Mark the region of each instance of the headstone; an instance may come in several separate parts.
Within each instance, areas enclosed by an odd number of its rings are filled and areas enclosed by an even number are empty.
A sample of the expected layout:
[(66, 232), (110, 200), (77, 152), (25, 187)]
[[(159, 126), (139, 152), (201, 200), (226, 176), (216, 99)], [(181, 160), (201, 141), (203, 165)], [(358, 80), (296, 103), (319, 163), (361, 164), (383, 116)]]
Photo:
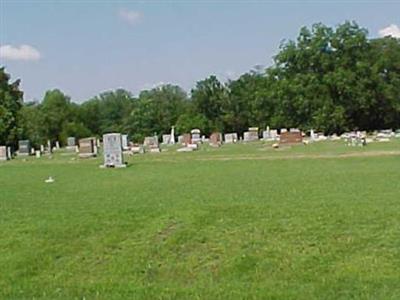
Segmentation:
[(184, 134), (182, 140), (182, 144), (186, 145), (191, 144), (192, 144), (192, 138), (191, 134)]
[(104, 163), (103, 167), (116, 167), (114, 168), (126, 167), (126, 165), (123, 160), (122, 143), (122, 139), (121, 134), (117, 133), (111, 133), (103, 135), (103, 141)]
[(209, 142), (212, 147), (220, 147), (222, 143), (222, 134), (218, 132), (215, 132), (211, 134)]
[(67, 145), (66, 149), (69, 150), (75, 150), (76, 145), (76, 141), (75, 137), (68, 137), (67, 140)]
[(28, 140), (20, 140), (18, 144), (19, 144), (18, 153), (18, 155), (30, 155), (31, 150), (30, 141)]
[(224, 135), (224, 140), (226, 144), (232, 143), (236, 143), (238, 141), (238, 137), (237, 133), (228, 133)]
[(263, 131), (263, 140), (269, 141), (270, 139), (271, 141), (270, 129), (268, 125), (265, 131)]
[(259, 138), (258, 127), (250, 127), (248, 131), (244, 132), (243, 137), (244, 142), (246, 142), (257, 141)]
[(57, 150), (61, 148), (60, 147), (59, 141), (56, 141), (55, 146)]
[(200, 129), (195, 129), (191, 130), (191, 139), (192, 143), (197, 143), (201, 142), (201, 133)]
[(7, 153), (8, 159), (11, 159), (12, 158), (11, 151), (11, 147), (7, 147)]
[(171, 129), (169, 144), (174, 145), (175, 143), (175, 135), (174, 126), (172, 126)]
[(159, 145), (158, 141), (158, 137), (156, 136), (148, 136), (150, 137), (145, 137), (143, 144), (143, 146), (148, 148), (153, 147), (158, 147)]
[(44, 145), (40, 145), (40, 150), (43, 154), (45, 151)]
[(52, 151), (51, 141), (49, 139), (47, 142), (47, 148), (49, 153), (53, 152)]
[(297, 133), (300, 132), (301, 133), (300, 129), (296, 128), (290, 128), (290, 130), (288, 131)]
[(38, 150), (35, 152), (36, 158), (40, 158), (41, 156), (41, 152), (42, 151)]
[(88, 138), (80, 139), (79, 142), (79, 157), (84, 158), (97, 156), (96, 155), (95, 149), (96, 145), (96, 140), (94, 137), (90, 137)]
[(170, 139), (171, 135), (169, 134), (163, 134), (162, 137), (162, 143), (163, 145), (167, 145), (170, 144)]
[[(122, 149), (125, 150), (129, 150), (128, 139), (128, 135), (126, 134), (122, 134), (121, 137), (122, 145)], [(104, 143), (104, 140), (103, 141)]]
[(287, 129), (285, 128), (281, 128), (280, 131), (281, 135), (282, 133), (286, 133), (287, 131)]
[(4, 161), (10, 159), (8, 155), (8, 150), (6, 146), (0, 146), (0, 161)]
[(272, 140), (277, 140), (278, 138), (278, 133), (277, 129), (271, 129), (270, 132), (270, 136)]
[(301, 132), (287, 132), (289, 131), (285, 132), (282, 133), (281, 132), (279, 145), (286, 145), (297, 144), (301, 144), (302, 142), (302, 136)]
[(315, 129), (311, 129), (310, 133), (310, 137), (311, 141), (315, 141), (316, 140), (316, 136), (314, 130)]
[(183, 144), (183, 135), (179, 135), (178, 138), (178, 144)]
[(34, 155), (35, 155), (35, 149), (33, 148), (31, 148), (31, 153), (29, 154)]

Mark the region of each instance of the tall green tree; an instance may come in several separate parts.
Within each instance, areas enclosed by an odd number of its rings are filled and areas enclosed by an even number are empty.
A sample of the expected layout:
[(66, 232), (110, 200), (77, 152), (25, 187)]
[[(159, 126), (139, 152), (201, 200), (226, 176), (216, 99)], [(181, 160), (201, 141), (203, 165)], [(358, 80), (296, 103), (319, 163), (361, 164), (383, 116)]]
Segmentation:
[(128, 133), (136, 140), (141, 140), (146, 136), (156, 134), (160, 135), (164, 133), (169, 133), (172, 126), (177, 124), (179, 117), (187, 111), (188, 107), (188, 100), (187, 95), (184, 90), (177, 86), (171, 85), (163, 85), (152, 89), (141, 92), (129, 116), (125, 122), (125, 127)]
[(23, 92), (19, 88), (20, 80), (15, 80), (17, 81), (11, 83), (9, 74), (6, 73), (3, 66), (0, 70), (0, 145), (16, 145), (19, 133), (18, 120), (18, 114), (23, 105)]
[(223, 130), (223, 106), (227, 99), (228, 95), (228, 91), (224, 84), (219, 81), (214, 75), (207, 78), (196, 83), (196, 87), (192, 89), (191, 94), (191, 98), (194, 111), (200, 114), (208, 120), (208, 125), (204, 129), (206, 134), (210, 134), (213, 130)]

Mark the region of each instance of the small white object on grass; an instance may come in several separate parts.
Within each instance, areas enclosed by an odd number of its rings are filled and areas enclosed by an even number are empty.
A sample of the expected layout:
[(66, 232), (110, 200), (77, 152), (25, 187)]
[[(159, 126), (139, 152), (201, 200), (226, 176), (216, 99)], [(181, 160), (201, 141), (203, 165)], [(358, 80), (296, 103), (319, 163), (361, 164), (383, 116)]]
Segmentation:
[(50, 175), (49, 178), (45, 180), (45, 183), (53, 183), (55, 181)]

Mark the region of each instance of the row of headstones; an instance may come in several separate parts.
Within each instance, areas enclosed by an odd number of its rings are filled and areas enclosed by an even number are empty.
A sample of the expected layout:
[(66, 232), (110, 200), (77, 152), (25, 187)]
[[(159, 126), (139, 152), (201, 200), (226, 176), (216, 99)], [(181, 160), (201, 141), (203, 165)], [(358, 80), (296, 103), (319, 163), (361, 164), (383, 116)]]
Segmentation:
[[(43, 144), (40, 146), (40, 150), (36, 150), (35, 148), (31, 147), (30, 141), (28, 140), (20, 140), (18, 143), (18, 148), (17, 155), (19, 156), (23, 156), (36, 155), (36, 157), (41, 157), (42, 154), (47, 152), (51, 153), (53, 149), (54, 150), (59, 149), (60, 147), (58, 142), (56, 142), (54, 149), (51, 148), (51, 144), (49, 140), (48, 145), (46, 149)], [(7, 160), (12, 158), (12, 154), (11, 147), (1, 146), (0, 147), (0, 160)]]

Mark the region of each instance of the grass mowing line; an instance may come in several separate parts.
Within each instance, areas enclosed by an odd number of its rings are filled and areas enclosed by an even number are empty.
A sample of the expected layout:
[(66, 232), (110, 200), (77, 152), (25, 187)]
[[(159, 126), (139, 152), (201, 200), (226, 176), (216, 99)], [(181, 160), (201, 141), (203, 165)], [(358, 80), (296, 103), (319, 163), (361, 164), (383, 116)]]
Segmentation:
[[(279, 160), (302, 159), (323, 159), (346, 158), (369, 157), (399, 156), (400, 156), (400, 151), (372, 151), (368, 152), (354, 152), (338, 154), (300, 154), (280, 156), (275, 155), (271, 156), (249, 155), (231, 155), (227, 156), (217, 155), (202, 157), (193, 157), (189, 159), (192, 161), (220, 161), (243, 160)], [(179, 163), (177, 162), (187, 161), (184, 159), (167, 159), (165, 157), (161, 158), (157, 158), (146, 161), (149, 162), (172, 162)]]

